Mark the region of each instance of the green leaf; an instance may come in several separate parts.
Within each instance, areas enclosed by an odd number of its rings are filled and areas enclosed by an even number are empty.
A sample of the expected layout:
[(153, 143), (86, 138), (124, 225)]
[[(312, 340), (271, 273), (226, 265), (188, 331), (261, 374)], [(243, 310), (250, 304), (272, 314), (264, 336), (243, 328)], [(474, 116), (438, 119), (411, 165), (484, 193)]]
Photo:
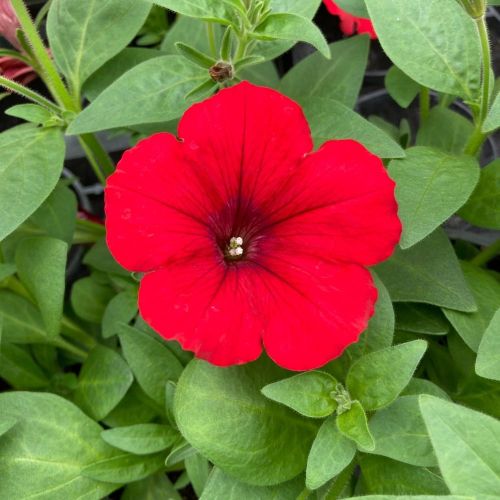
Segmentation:
[(423, 420), (419, 409), (418, 396), (404, 396), (399, 398), (388, 407), (377, 412), (370, 421), (369, 427), (375, 441), (375, 448), (371, 450), (363, 450), (377, 455), (381, 455), (402, 462), (417, 466), (437, 466), (436, 458)]
[(384, 500), (391, 497), (388, 495), (408, 495), (408, 497), (395, 497), (404, 500), (409, 500), (415, 498), (421, 500), (428, 500), (428, 497), (415, 497), (409, 495), (447, 495), (449, 491), (443, 480), (435, 470), (423, 467), (418, 467), (389, 459), (381, 456), (371, 455), (361, 455), (360, 459), (362, 488), (364, 493), (369, 493), (381, 495), (380, 500)]
[[(472, 101), (479, 92), (481, 78), (481, 52), (479, 40), (473, 20), (455, 0), (379, 0), (366, 0), (367, 7), (382, 47), (392, 61), (411, 78), (422, 85), (441, 92), (462, 97)], [(443, 29), (443, 25), (435, 20), (445, 19), (448, 26), (453, 26), (453, 29)]]
[(138, 481), (128, 484), (119, 500), (182, 500), (181, 496), (175, 489), (173, 485), (164, 473), (159, 472), (140, 481)]
[(117, 406), (104, 419), (105, 425), (113, 427), (128, 426), (150, 422), (161, 412), (156, 403), (147, 396), (142, 390), (138, 384), (134, 381), (127, 393)]
[[(191, 103), (183, 97), (207, 78), (207, 71), (187, 61), (183, 56), (163, 56), (146, 61), (134, 67), (119, 78), (107, 88), (85, 109), (81, 112), (69, 126), (67, 133), (72, 135), (141, 124), (167, 121), (180, 117)], [(123, 106), (123, 102), (127, 102), (127, 106)]]
[(416, 144), (419, 146), (428, 146), (436, 148), (448, 153), (459, 155), (463, 153), (464, 147), (468, 142), (470, 137), (474, 131), (474, 126), (472, 122), (458, 113), (447, 108), (439, 107), (434, 107), (430, 112), (428, 117), (422, 124), (417, 133)]
[(65, 242), (52, 238), (42, 237), (22, 239), (17, 249), (16, 256), (17, 270), (21, 280), (35, 298), (40, 310), (49, 337), (54, 337), (59, 334), (63, 308), (65, 285), (66, 260), (68, 248)]
[(162, 451), (172, 446), (175, 441), (178, 437), (178, 433), (173, 429), (166, 425), (151, 423), (147, 423), (124, 427), (119, 427), (103, 431), (101, 435), (104, 440), (113, 447), (138, 455), (145, 455)]
[(407, 108), (411, 104), (418, 94), (420, 90), (420, 85), (413, 80), (396, 66), (393, 65), (386, 74), (385, 81), (385, 86), (390, 96), (395, 100), (397, 104), (403, 108)]
[(20, 118), (26, 121), (38, 124), (42, 124), (48, 120), (53, 116), (52, 112), (45, 108), (39, 105), (33, 104), (19, 104), (21, 105), (16, 105), (9, 108), (5, 111), (5, 114), (11, 116), (15, 117)]
[(2, 216), (0, 220), (0, 242), (31, 215), (43, 202), (49, 195), (59, 180), (63, 165), (65, 150), (65, 145), (61, 131), (53, 128), (47, 129), (39, 129), (31, 125), (24, 125), (7, 130), (0, 134), (0, 156), (2, 160), (0, 167), (0, 212)]
[(500, 229), (500, 160), (496, 160), (482, 169), (480, 175), (480, 180), (471, 196), (465, 206), (460, 210), (459, 215), (466, 220), (471, 223), (478, 226), (491, 229)]
[(312, 490), (319, 488), (332, 478), (344, 470), (351, 462), (356, 452), (356, 447), (351, 439), (344, 437), (337, 427), (336, 420), (336, 416), (332, 415), (323, 422), (313, 443), (307, 460), (306, 477), (306, 486)]
[(367, 61), (369, 46), (369, 39), (365, 36), (357, 36), (330, 45), (331, 59), (326, 59), (319, 53), (312, 54), (296, 65), (285, 75), (278, 90), (300, 103), (311, 97), (317, 97), (331, 99), (339, 102), (352, 109), (357, 99), (362, 83)]
[(171, 451), (168, 455), (165, 461), (165, 466), (170, 467), (184, 461), (188, 458), (196, 454), (197, 452), (184, 438), (180, 437), (174, 445)]
[(476, 373), (482, 377), (495, 380), (500, 381), (500, 308), (495, 314), (486, 330), (482, 339), (478, 350), (478, 354), (476, 362)]
[(210, 466), (207, 460), (197, 453), (187, 457), (184, 462), (189, 480), (197, 496), (201, 497), (208, 479), (210, 471)]
[(352, 139), (360, 142), (373, 153), (384, 158), (397, 158), (405, 156), (405, 152), (392, 138), (380, 129), (341, 103), (330, 99), (311, 97), (303, 101), (303, 108), (311, 128), (311, 131), (316, 147), (327, 141), (333, 139)]
[(337, 382), (329, 373), (317, 371), (308, 371), (267, 385), (261, 389), (262, 394), (272, 400), (285, 405), (305, 416), (315, 418), (322, 418), (326, 417), (334, 412), (337, 406), (336, 401), (332, 398), (331, 393), (336, 390)]
[(83, 263), (95, 269), (106, 273), (119, 275), (125, 277), (130, 277), (130, 272), (126, 270), (118, 264), (111, 254), (107, 246), (105, 239), (103, 238), (96, 242), (92, 248), (88, 251), (83, 260)]
[(303, 490), (303, 478), (300, 477), (278, 485), (269, 487), (255, 486), (240, 482), (230, 476), (226, 475), (223, 471), (215, 467), (210, 475), (207, 483), (200, 500), (261, 500), (296, 499)]
[(335, 3), (343, 10), (357, 17), (368, 18), (369, 16), (364, 0), (335, 0)]
[[(205, 24), (203, 20), (181, 15), (177, 15), (175, 21), (169, 29), (161, 45), (160, 49), (164, 54), (177, 55), (177, 50), (174, 43), (181, 42), (189, 44), (199, 50), (206, 53), (210, 53), (210, 47)], [(213, 24), (216, 46), (219, 47), (222, 39), (222, 30), (219, 25)]]
[(69, 401), (52, 394), (21, 392), (7, 392), (0, 395), (0, 420), (13, 419), (18, 422), (0, 441), (0, 468), (2, 472), (2, 479), (0, 483), (0, 498), (30, 498), (103, 498), (117, 487), (82, 476), (83, 467), (114, 456), (117, 452), (100, 439), (101, 427), (89, 418)]
[(29, 351), (22, 347), (4, 342), (1, 347), (0, 352), (0, 377), (7, 381), (14, 389), (23, 390), (46, 388), (49, 384), (49, 380), (41, 368), (37, 365)]
[(31, 302), (24, 298), (9, 291), (0, 289), (0, 315), (3, 319), (2, 341), (16, 343), (43, 343), (47, 342), (47, 338), (42, 318), (39, 312)]
[(107, 0), (103, 3), (96, 0), (90, 0), (83, 2), (79, 0), (54, 0), (51, 5), (47, 20), (47, 32), (53, 57), (58, 66), (69, 81), (73, 91), (78, 94), (81, 86), (90, 75), (129, 44), (144, 23), (150, 11), (150, 6), (146, 2), (134, 0)]
[(370, 353), (353, 363), (348, 373), (346, 381), (347, 388), (353, 398), (359, 400), (365, 409), (369, 411), (381, 408), (390, 404), (408, 384), (427, 347), (427, 343), (421, 339)]
[(44, 202), (33, 214), (28, 220), (28, 223), (33, 224), (40, 228), (47, 236), (64, 241), (70, 246), (72, 242), (75, 226), (77, 206), (77, 201), (74, 192), (64, 185), (59, 184)]
[(182, 366), (170, 350), (158, 341), (137, 329), (123, 325), (121, 325), (118, 332), (124, 356), (133, 372), (139, 384), (145, 392), (163, 408), (165, 403), (165, 384), (170, 380), (176, 381), (179, 377), (182, 371)]
[(96, 420), (101, 420), (115, 408), (125, 395), (133, 381), (133, 375), (126, 363), (117, 352), (103, 346), (97, 346), (90, 352), (81, 369), (78, 386), (74, 396), (75, 402), (88, 414)]
[(497, 495), (500, 490), (500, 456), (498, 452), (500, 445), (500, 422), (486, 415), (438, 398), (427, 396), (420, 396), (420, 407), (445, 481), (452, 494), (487, 495)]
[(500, 94), (497, 94), (495, 99), (483, 124), (482, 131), (484, 133), (489, 133), (495, 130), (500, 127)]
[(359, 401), (353, 401), (350, 409), (338, 415), (336, 421), (339, 431), (346, 437), (354, 441), (359, 447), (368, 451), (373, 450), (375, 446), (375, 443), (372, 435), (368, 427), (367, 417), (363, 407)]
[[(316, 13), (322, 0), (302, 0), (299, 2), (295, 0), (270, 0), (270, 7), (273, 13), (285, 13), (294, 14), (305, 18), (311, 20)], [(274, 41), (258, 41), (252, 49), (252, 54), (257, 54), (269, 60), (273, 59), (293, 47), (295, 41), (278, 40)]]
[(72, 287), (70, 299), (74, 311), (80, 318), (93, 323), (100, 323), (103, 317), (107, 305), (115, 293), (112, 288), (101, 283), (91, 276), (79, 279)]
[(468, 312), (476, 310), (474, 299), (467, 285), (452, 246), (442, 229), (438, 229), (419, 243), (407, 250), (402, 250), (398, 248), (390, 259), (374, 268), (386, 286), (393, 302), (418, 302), (441, 306)]
[(260, 388), (283, 377), (283, 371), (264, 358), (259, 361), (239, 367), (219, 368), (199, 360), (193, 360), (185, 369), (178, 383), (175, 400), (176, 419), (181, 432), (188, 442), (210, 461), (235, 478), (254, 485), (267, 486), (284, 482), (298, 475), (305, 467), (308, 452), (317, 430), (317, 424), (312, 420), (306, 419), (282, 405), (271, 402), (260, 393)]
[(102, 334), (103, 338), (108, 338), (118, 333), (119, 323), (127, 324), (136, 316), (138, 307), (137, 304), (137, 294), (135, 290), (128, 290), (118, 294), (110, 300), (106, 308), (103, 316), (102, 325)]
[(139, 64), (154, 58), (164, 55), (164, 53), (156, 49), (152, 49), (132, 47), (127, 47), (107, 62), (87, 79), (83, 87), (83, 94), (91, 101), (95, 100), (99, 94), (100, 94), (116, 80), (128, 71)]
[(216, 60), (200, 51), (190, 45), (180, 42), (176, 42), (175, 45), (178, 52), (187, 59), (200, 67), (208, 69), (212, 67), (216, 62)]
[(268, 61), (266, 62), (249, 66), (245, 66), (239, 73), (239, 75), (242, 79), (247, 80), (257, 85), (270, 87), (271, 88), (277, 88), (280, 82), (280, 79), (276, 67), (272, 61)]
[(438, 386), (429, 380), (417, 378), (412, 378), (408, 385), (401, 394), (403, 396), (426, 394), (432, 395), (438, 397), (448, 400), (451, 399), (446, 392)]
[(17, 420), (13, 418), (10, 418), (6, 417), (8, 418), (3, 418), (0, 422), (0, 436), (1, 436), (7, 433), (17, 422)]
[(393, 342), (395, 318), (392, 302), (387, 290), (383, 283), (375, 273), (373, 273), (374, 281), (378, 291), (378, 297), (375, 306), (375, 312), (370, 320), (367, 328), (362, 334), (357, 342), (349, 347), (346, 351), (352, 359), (356, 359), (370, 352), (379, 350), (391, 346)]
[(160, 470), (164, 465), (164, 453), (158, 453), (158, 454), (142, 456), (126, 454), (104, 459), (96, 462), (82, 469), (81, 473), (83, 477), (90, 478), (96, 481), (101, 481), (108, 483), (123, 484), (143, 479)]
[(445, 335), (450, 331), (450, 326), (439, 309), (429, 305), (421, 304), (401, 303), (396, 305), (396, 326), (398, 330), (420, 334), (435, 335)]
[(200, 19), (219, 22), (225, 24), (229, 24), (231, 19), (228, 2), (221, 0), (198, 0), (194, 1), (188, 0), (147, 0), (179, 14)]
[(398, 213), (403, 223), (403, 232), (400, 245), (404, 249), (411, 247), (423, 239), (451, 216), (467, 201), (479, 179), (479, 167), (476, 160), (469, 156), (452, 156), (434, 149), (423, 147), (415, 147), (408, 150), (406, 158), (392, 161), (389, 166), (389, 173), (396, 183), (396, 196), (399, 207)]
[(16, 268), (15, 264), (11, 263), (0, 263), (0, 282), (16, 273)]
[(488, 327), (500, 303), (500, 283), (492, 276), (485, 271), (469, 263), (462, 263), (462, 268), (467, 281), (472, 291), (477, 306), (477, 312), (467, 313), (449, 309), (443, 309), (444, 314), (468, 346), (476, 353), (484, 333)]
[(267, 16), (263, 22), (259, 24), (251, 34), (252, 37), (262, 40), (276, 40), (299, 41), (307, 42), (316, 48), (323, 56), (327, 58), (331, 57), (328, 45), (322, 33), (314, 23), (305, 17), (296, 14), (288, 13), (272, 13)]

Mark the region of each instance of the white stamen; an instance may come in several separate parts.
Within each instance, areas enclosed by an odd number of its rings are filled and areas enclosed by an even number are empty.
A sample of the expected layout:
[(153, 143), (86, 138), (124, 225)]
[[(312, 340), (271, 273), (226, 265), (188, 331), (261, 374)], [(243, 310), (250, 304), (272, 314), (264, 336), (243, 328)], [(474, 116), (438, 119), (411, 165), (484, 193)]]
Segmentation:
[(243, 239), (240, 237), (232, 237), (229, 242), (229, 244), (227, 250), (228, 255), (232, 257), (238, 257), (242, 256), (244, 251), (242, 247), (243, 243)]

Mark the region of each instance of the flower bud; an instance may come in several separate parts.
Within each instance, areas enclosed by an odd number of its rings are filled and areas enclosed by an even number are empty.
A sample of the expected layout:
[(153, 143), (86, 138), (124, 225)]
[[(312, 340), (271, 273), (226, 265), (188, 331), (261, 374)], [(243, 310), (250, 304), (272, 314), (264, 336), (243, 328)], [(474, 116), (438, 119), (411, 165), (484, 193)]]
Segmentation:
[(232, 64), (224, 61), (219, 61), (209, 69), (209, 73), (212, 80), (218, 83), (223, 83), (234, 78), (234, 70)]

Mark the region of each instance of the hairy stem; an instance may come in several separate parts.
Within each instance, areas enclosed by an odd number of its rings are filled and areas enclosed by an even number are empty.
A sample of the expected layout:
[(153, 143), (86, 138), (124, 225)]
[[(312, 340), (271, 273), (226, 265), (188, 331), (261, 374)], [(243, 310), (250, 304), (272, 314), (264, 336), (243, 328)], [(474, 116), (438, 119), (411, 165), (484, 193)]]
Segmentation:
[(28, 40), (33, 50), (33, 54), (40, 68), (42, 77), (57, 102), (67, 110), (76, 111), (77, 108), (54, 64), (40, 36), (23, 0), (11, 0), (11, 2), (22, 29)]
[(61, 109), (56, 105), (52, 102), (36, 92), (14, 81), (0, 75), (0, 85), (11, 91), (16, 93), (37, 104), (53, 112), (58, 115), (62, 114), (61, 113)]

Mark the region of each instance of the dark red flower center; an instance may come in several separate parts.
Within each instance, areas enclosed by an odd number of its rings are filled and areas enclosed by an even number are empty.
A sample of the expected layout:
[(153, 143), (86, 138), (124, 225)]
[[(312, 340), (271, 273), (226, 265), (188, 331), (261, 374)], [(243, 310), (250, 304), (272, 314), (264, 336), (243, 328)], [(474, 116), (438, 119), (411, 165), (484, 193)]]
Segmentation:
[(259, 242), (270, 233), (266, 229), (267, 224), (264, 216), (252, 202), (248, 200), (244, 200), (238, 197), (229, 200), (223, 208), (211, 216), (208, 223), (208, 227), (223, 258), (227, 264), (235, 264), (242, 261), (251, 261), (257, 259), (259, 252)]

